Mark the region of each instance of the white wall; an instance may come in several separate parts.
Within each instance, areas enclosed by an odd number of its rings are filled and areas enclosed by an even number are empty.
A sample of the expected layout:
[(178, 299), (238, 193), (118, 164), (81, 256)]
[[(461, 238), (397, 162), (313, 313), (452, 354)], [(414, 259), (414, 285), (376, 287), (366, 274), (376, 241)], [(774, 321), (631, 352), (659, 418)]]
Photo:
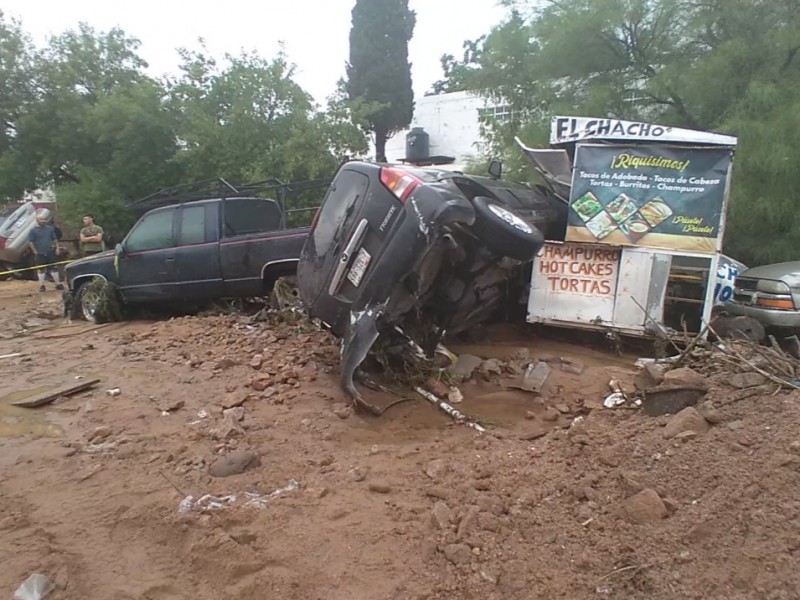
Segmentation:
[[(480, 157), (483, 147), (480, 138), (479, 110), (487, 107), (487, 101), (469, 92), (455, 92), (453, 93), (422, 97), (415, 100), (415, 109), (411, 127), (422, 127), (430, 135), (430, 156), (454, 156), (457, 164), (461, 164), (471, 159)], [(387, 141), (386, 150), (387, 160), (392, 163), (405, 158), (405, 139), (410, 128), (397, 133)], [(371, 151), (374, 157), (374, 147)]]

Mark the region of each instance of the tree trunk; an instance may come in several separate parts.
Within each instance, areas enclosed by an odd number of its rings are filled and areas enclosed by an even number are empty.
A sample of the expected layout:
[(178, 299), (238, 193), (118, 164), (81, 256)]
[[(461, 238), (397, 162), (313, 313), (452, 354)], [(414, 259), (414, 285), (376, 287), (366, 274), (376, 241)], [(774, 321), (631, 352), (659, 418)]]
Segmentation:
[(388, 132), (384, 129), (377, 129), (374, 131), (375, 139), (375, 158), (376, 162), (387, 162), (385, 151), (386, 142), (388, 137)]

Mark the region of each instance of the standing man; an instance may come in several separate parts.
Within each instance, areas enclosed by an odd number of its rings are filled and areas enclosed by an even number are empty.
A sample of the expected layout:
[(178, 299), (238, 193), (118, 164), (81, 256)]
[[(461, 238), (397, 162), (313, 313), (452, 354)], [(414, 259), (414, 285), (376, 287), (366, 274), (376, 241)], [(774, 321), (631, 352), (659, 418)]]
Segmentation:
[(41, 267), (37, 271), (37, 275), (40, 285), (39, 292), (46, 292), (45, 280), (48, 270), (56, 284), (56, 290), (65, 290), (60, 280), (59, 270), (51, 265), (56, 262), (56, 256), (60, 251), (56, 229), (49, 221), (52, 213), (47, 209), (39, 209), (36, 213), (36, 226), (29, 232), (29, 247), (34, 255), (35, 265)]
[(103, 228), (95, 224), (93, 216), (87, 213), (83, 217), (83, 222), (84, 226), (80, 232), (80, 241), (83, 255), (87, 256), (99, 253), (104, 250), (103, 237)]

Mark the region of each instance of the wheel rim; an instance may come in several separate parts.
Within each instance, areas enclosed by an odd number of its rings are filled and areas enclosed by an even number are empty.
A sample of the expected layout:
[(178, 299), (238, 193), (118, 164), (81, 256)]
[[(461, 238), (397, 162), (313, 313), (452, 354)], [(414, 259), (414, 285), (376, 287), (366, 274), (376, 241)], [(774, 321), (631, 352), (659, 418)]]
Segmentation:
[(532, 234), (533, 230), (531, 226), (524, 221), (518, 216), (505, 208), (495, 204), (488, 204), (489, 210), (496, 216), (515, 228), (527, 234)]
[(81, 294), (81, 308), (84, 318), (88, 321), (94, 321), (99, 301), (99, 295), (97, 291), (88, 288)]

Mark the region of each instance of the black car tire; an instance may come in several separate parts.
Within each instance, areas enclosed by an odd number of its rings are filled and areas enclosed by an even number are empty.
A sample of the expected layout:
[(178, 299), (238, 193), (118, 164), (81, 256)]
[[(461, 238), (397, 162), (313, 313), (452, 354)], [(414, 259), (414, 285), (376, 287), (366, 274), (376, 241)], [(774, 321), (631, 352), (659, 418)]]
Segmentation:
[(473, 228), (483, 243), (495, 254), (523, 261), (531, 261), (544, 244), (544, 236), (538, 228), (531, 224), (524, 221), (519, 215), (499, 201), (483, 196), (477, 196), (471, 199), (476, 212), (476, 219)]
[(70, 318), (75, 319), (86, 320), (90, 322), (98, 322), (96, 316), (92, 316), (92, 318), (88, 318), (87, 311), (84, 311), (84, 303), (87, 302), (87, 293), (90, 289), (88, 282), (84, 283), (75, 291), (70, 308)]

